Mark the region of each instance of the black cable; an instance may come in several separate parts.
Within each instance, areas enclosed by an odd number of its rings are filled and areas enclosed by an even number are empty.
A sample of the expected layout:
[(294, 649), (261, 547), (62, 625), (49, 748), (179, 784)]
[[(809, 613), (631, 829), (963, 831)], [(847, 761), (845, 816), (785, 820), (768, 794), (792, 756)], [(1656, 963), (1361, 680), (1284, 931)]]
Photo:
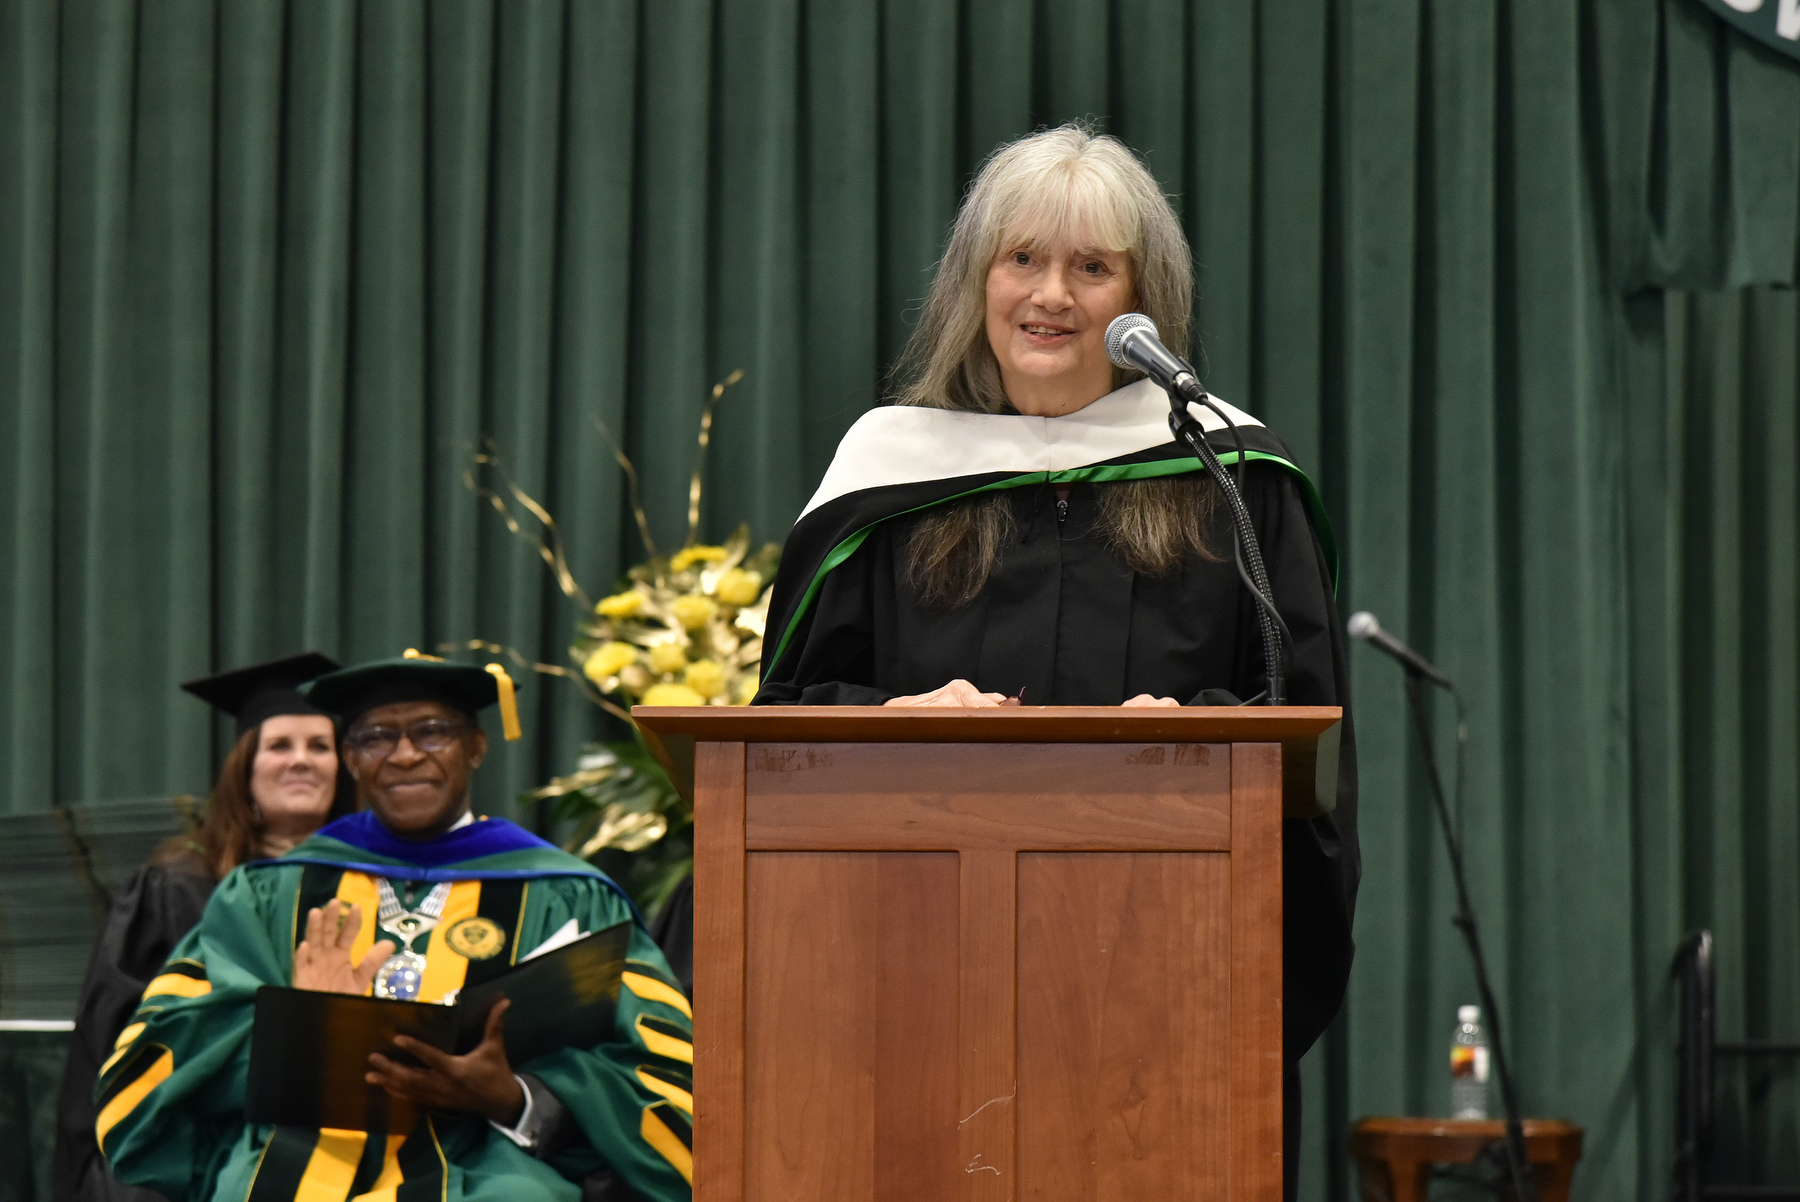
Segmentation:
[[(1235, 552), (1248, 589), (1258, 604), (1258, 622), (1262, 632), (1270, 705), (1286, 705), (1285, 685), (1287, 654), (1292, 645), (1292, 637), (1275, 606), (1255, 531), (1234, 476), (1225, 472), (1221, 462), (1206, 440), (1202, 429), (1187, 410), (1185, 398), (1170, 392), (1170, 428), (1178, 441), (1184, 442), (1214, 477), (1225, 496), (1235, 522), (1237, 538)], [(1204, 389), (1197, 386), (1194, 400), (1217, 413), (1236, 433), (1235, 423), (1216, 406)], [(1241, 471), (1245, 456), (1240, 452), (1238, 465)]]
[[(1274, 624), (1282, 637), (1284, 664), (1291, 661), (1294, 651), (1294, 640), (1285, 622), (1272, 600), (1272, 590), (1264, 573), (1262, 577), (1262, 588), (1258, 589), (1246, 569), (1242, 556), (1242, 539), (1234, 542), (1234, 555), (1240, 577), (1251, 591)], [(1241, 430), (1226, 410), (1216, 403), (1202, 385), (1200, 389), (1199, 403), (1216, 414), (1226, 426), (1232, 435), (1237, 457), (1234, 467), (1235, 481), (1240, 498), (1245, 494), (1245, 474), (1248, 457)]]
[[(1242, 555), (1242, 540), (1234, 537), (1234, 557), (1239, 577), (1275, 624), (1282, 638), (1284, 662), (1291, 662), (1294, 651), (1294, 641), (1285, 621), (1264, 591), (1257, 588), (1245, 566)], [(1216, 414), (1230, 431), (1237, 455), (1234, 471), (1235, 480), (1240, 498), (1245, 494), (1245, 474), (1248, 456), (1241, 430), (1229, 414), (1210, 397), (1202, 387), (1199, 403)]]
[(1537, 1196), (1527, 1156), (1518, 1104), (1505, 1052), (1500, 1015), (1490, 984), (1465, 877), (1460, 839), (1454, 831), (1437, 763), (1422, 674), (1407, 665), (1405, 673), (1405, 686), (1421, 744), (1434, 805), (1446, 846), (1459, 908), (1452, 921), (1463, 933), (1473, 964), (1479, 997), (1492, 1033), (1492, 1060), (1499, 1083), (1505, 1115), (1506, 1145), (1514, 1188), (1520, 1202), (1537, 1202)]
[(1240, 543), (1234, 537), (1234, 558), (1240, 579), (1268, 618), (1272, 620), (1281, 639), (1284, 655), (1284, 662), (1291, 662), (1294, 644), (1291, 632), (1273, 602), (1257, 589), (1243, 561)]

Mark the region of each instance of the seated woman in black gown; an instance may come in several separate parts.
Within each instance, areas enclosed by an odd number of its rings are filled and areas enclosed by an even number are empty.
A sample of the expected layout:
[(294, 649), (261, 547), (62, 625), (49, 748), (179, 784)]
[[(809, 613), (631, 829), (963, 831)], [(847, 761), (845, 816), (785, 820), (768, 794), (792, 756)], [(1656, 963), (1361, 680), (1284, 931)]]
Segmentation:
[(146, 987), (166, 961), (172, 948), (198, 922), (216, 883), (242, 861), (282, 856), (330, 819), (354, 811), (354, 789), (340, 772), (334, 720), (295, 691), (297, 685), (340, 666), (327, 656), (308, 653), (188, 682), (181, 687), (236, 719), (237, 738), (220, 771), (203, 822), (193, 833), (168, 839), (117, 893), (83, 982), (59, 1105), (53, 1183), (55, 1197), (82, 1202), (126, 1202), (156, 1195), (115, 1182), (95, 1144), (95, 1078)]
[[(1254, 699), (1267, 687), (1257, 613), (1236, 572), (1229, 515), (1215, 484), (1168, 434), (1168, 400), (1152, 382), (1109, 363), (1103, 336), (1113, 318), (1133, 310), (1152, 318), (1170, 349), (1185, 354), (1192, 296), (1191, 258), (1178, 219), (1153, 178), (1122, 143), (1067, 126), (1004, 145), (986, 163), (964, 203), (900, 370), (896, 403), (867, 413), (846, 436), (820, 488), (788, 539), (768, 618), (762, 704), (999, 705), (1179, 705)], [(1295, 705), (1347, 705), (1345, 660), (1334, 601), (1329, 533), (1314, 490), (1279, 439), (1249, 415), (1222, 404), (1237, 429), (1210, 412), (1193, 411), (1226, 463), (1236, 462), (1242, 439), (1244, 496), (1258, 533), (1275, 601), (1292, 635), (1286, 698)], [(1352, 956), (1351, 917), (1358, 880), (1354, 743), (1346, 717), (1335, 812), (1284, 826), (1284, 859), (1288, 1163), (1291, 1189), (1299, 1129), (1297, 1061), (1340, 1008)]]

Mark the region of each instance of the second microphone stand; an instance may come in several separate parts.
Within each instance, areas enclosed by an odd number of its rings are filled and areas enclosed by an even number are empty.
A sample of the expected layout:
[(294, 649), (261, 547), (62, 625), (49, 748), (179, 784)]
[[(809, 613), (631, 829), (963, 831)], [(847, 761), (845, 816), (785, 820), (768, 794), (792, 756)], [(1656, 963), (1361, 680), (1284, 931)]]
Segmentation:
[(1492, 1032), (1492, 1056), (1505, 1114), (1507, 1160), (1514, 1188), (1519, 1202), (1538, 1202), (1535, 1184), (1527, 1156), (1520, 1111), (1504, 1047), (1500, 1014), (1492, 991), (1465, 876), (1459, 833), (1453, 828), (1437, 763), (1426, 693), (1427, 680), (1417, 668), (1403, 663), (1406, 690), (1420, 739), (1434, 803), (1452, 871), (1458, 909), (1452, 921), (1463, 934), (1473, 963), (1478, 994)]

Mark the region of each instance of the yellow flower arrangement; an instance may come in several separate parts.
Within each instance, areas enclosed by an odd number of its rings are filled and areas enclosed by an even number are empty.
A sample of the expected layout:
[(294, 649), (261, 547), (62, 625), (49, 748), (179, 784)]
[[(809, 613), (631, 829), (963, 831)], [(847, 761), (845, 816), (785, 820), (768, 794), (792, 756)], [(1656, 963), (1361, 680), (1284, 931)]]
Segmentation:
[(684, 684), (670, 683), (660, 683), (650, 687), (643, 695), (641, 699), (642, 704), (654, 706), (678, 706), (689, 707), (705, 705), (705, 700), (698, 692)]
[(724, 693), (726, 684), (726, 674), (722, 666), (712, 659), (703, 659), (687, 665), (684, 674), (684, 682), (702, 697), (710, 701)]
[(733, 567), (720, 577), (714, 592), (720, 602), (731, 605), (741, 606), (752, 604), (760, 594), (763, 582), (760, 572)]
[(583, 666), (584, 675), (592, 682), (603, 689), (608, 687), (608, 681), (637, 660), (640, 650), (632, 644), (620, 642), (607, 642), (595, 649), (587, 658)]
[(694, 630), (703, 627), (716, 614), (718, 607), (715, 601), (705, 595), (688, 595), (675, 598), (669, 607), (671, 614), (683, 630)]
[(646, 600), (643, 594), (634, 589), (603, 598), (596, 606), (596, 612), (602, 616), (612, 618), (620, 618), (631, 617), (643, 610)]
[[(773, 577), (779, 549), (769, 544), (752, 554), (748, 526), (740, 526), (722, 546), (691, 544), (670, 555), (658, 555), (631, 569), (618, 591), (595, 607), (594, 616), (581, 624), (572, 654), (598, 688), (625, 704), (743, 705), (754, 695), (761, 660), (762, 634), (771, 590), (763, 583)], [(685, 700), (675, 702), (665, 685), (679, 687)], [(630, 660), (625, 658), (623, 647), (633, 648)]]
[(722, 546), (700, 545), (689, 545), (676, 552), (670, 559), (670, 570), (676, 572), (684, 571), (696, 563), (717, 563), (727, 558), (726, 548)]
[(679, 642), (661, 642), (649, 648), (648, 662), (652, 671), (659, 674), (670, 674), (683, 671), (688, 663), (686, 651)]
[[(499, 488), (485, 487), (469, 472), (467, 486), (499, 513), (512, 533), (533, 544), (581, 615), (569, 653), (577, 668), (535, 663), (501, 645), (472, 640), (469, 648), (510, 655), (523, 666), (572, 680), (592, 702), (628, 722), (631, 704), (658, 706), (748, 705), (758, 689), (763, 637), (780, 548), (770, 543), (753, 552), (748, 525), (740, 525), (721, 545), (699, 543), (702, 482), (714, 408), (742, 371), (715, 385), (703, 412), (689, 496), (686, 542), (671, 554), (658, 551), (638, 495), (636, 469), (615, 442), (612, 450), (630, 485), (633, 515), (649, 556), (595, 604), (576, 581), (564, 554), (556, 524), (546, 509), (509, 479), (493, 450), (476, 456), (477, 471), (489, 471), (499, 478)], [(626, 860), (603, 860), (607, 868), (646, 908), (655, 906), (691, 865), (691, 809), (640, 742), (590, 745), (576, 770), (524, 795), (527, 801), (558, 799), (562, 814), (581, 819), (566, 845), (586, 858), (629, 854)], [(543, 527), (543, 538), (528, 532), (520, 511)]]

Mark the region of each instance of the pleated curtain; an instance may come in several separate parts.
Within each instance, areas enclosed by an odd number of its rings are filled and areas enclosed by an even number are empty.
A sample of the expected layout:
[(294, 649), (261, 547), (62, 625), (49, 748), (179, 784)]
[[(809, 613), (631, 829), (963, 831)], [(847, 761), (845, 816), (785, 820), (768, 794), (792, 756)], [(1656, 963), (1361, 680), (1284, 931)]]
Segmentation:
[[(464, 483), (484, 448), (557, 518), (575, 577), (597, 595), (643, 553), (611, 438), (636, 462), (655, 540), (682, 541), (697, 420), (712, 383), (744, 369), (721, 405), (706, 474), (705, 535), (781, 540), (850, 422), (880, 399), (970, 175), (995, 144), (1043, 125), (1085, 117), (1137, 148), (1182, 212), (1198, 262), (1197, 355), (1212, 390), (1272, 424), (1323, 489), (1344, 551), (1343, 612), (1366, 608), (1456, 677), (1469, 704), (1462, 812), (1471, 875), (1526, 1109), (1586, 1127), (1580, 1199), (1661, 1198), (1673, 1163), (1673, 950), (1685, 931), (1710, 925), (1720, 939), (1720, 1034), (1800, 1038), (1799, 366), (1800, 64), (1729, 31), (1694, 0), (863, 0), (541, 0), (3, 0), (0, 40), (0, 809), (205, 790), (228, 734), (174, 687), (186, 677), (311, 646), (349, 660), (478, 639), (563, 662), (574, 612), (538, 559)], [(1365, 862), (1355, 975), (1343, 1017), (1306, 1062), (1305, 1197), (1352, 1198), (1343, 1137), (1357, 1115), (1446, 1111), (1449, 1030), (1473, 989), (1396, 666), (1352, 648)], [(563, 770), (603, 726), (565, 681), (534, 679), (522, 691), (527, 741), (494, 755), (477, 780), (485, 808), (535, 818), (515, 795)], [(1722, 1153), (1734, 1173), (1800, 1176), (1793, 1075), (1722, 1079)], [(1446, 706), (1437, 741), (1448, 761), (1456, 735)]]

